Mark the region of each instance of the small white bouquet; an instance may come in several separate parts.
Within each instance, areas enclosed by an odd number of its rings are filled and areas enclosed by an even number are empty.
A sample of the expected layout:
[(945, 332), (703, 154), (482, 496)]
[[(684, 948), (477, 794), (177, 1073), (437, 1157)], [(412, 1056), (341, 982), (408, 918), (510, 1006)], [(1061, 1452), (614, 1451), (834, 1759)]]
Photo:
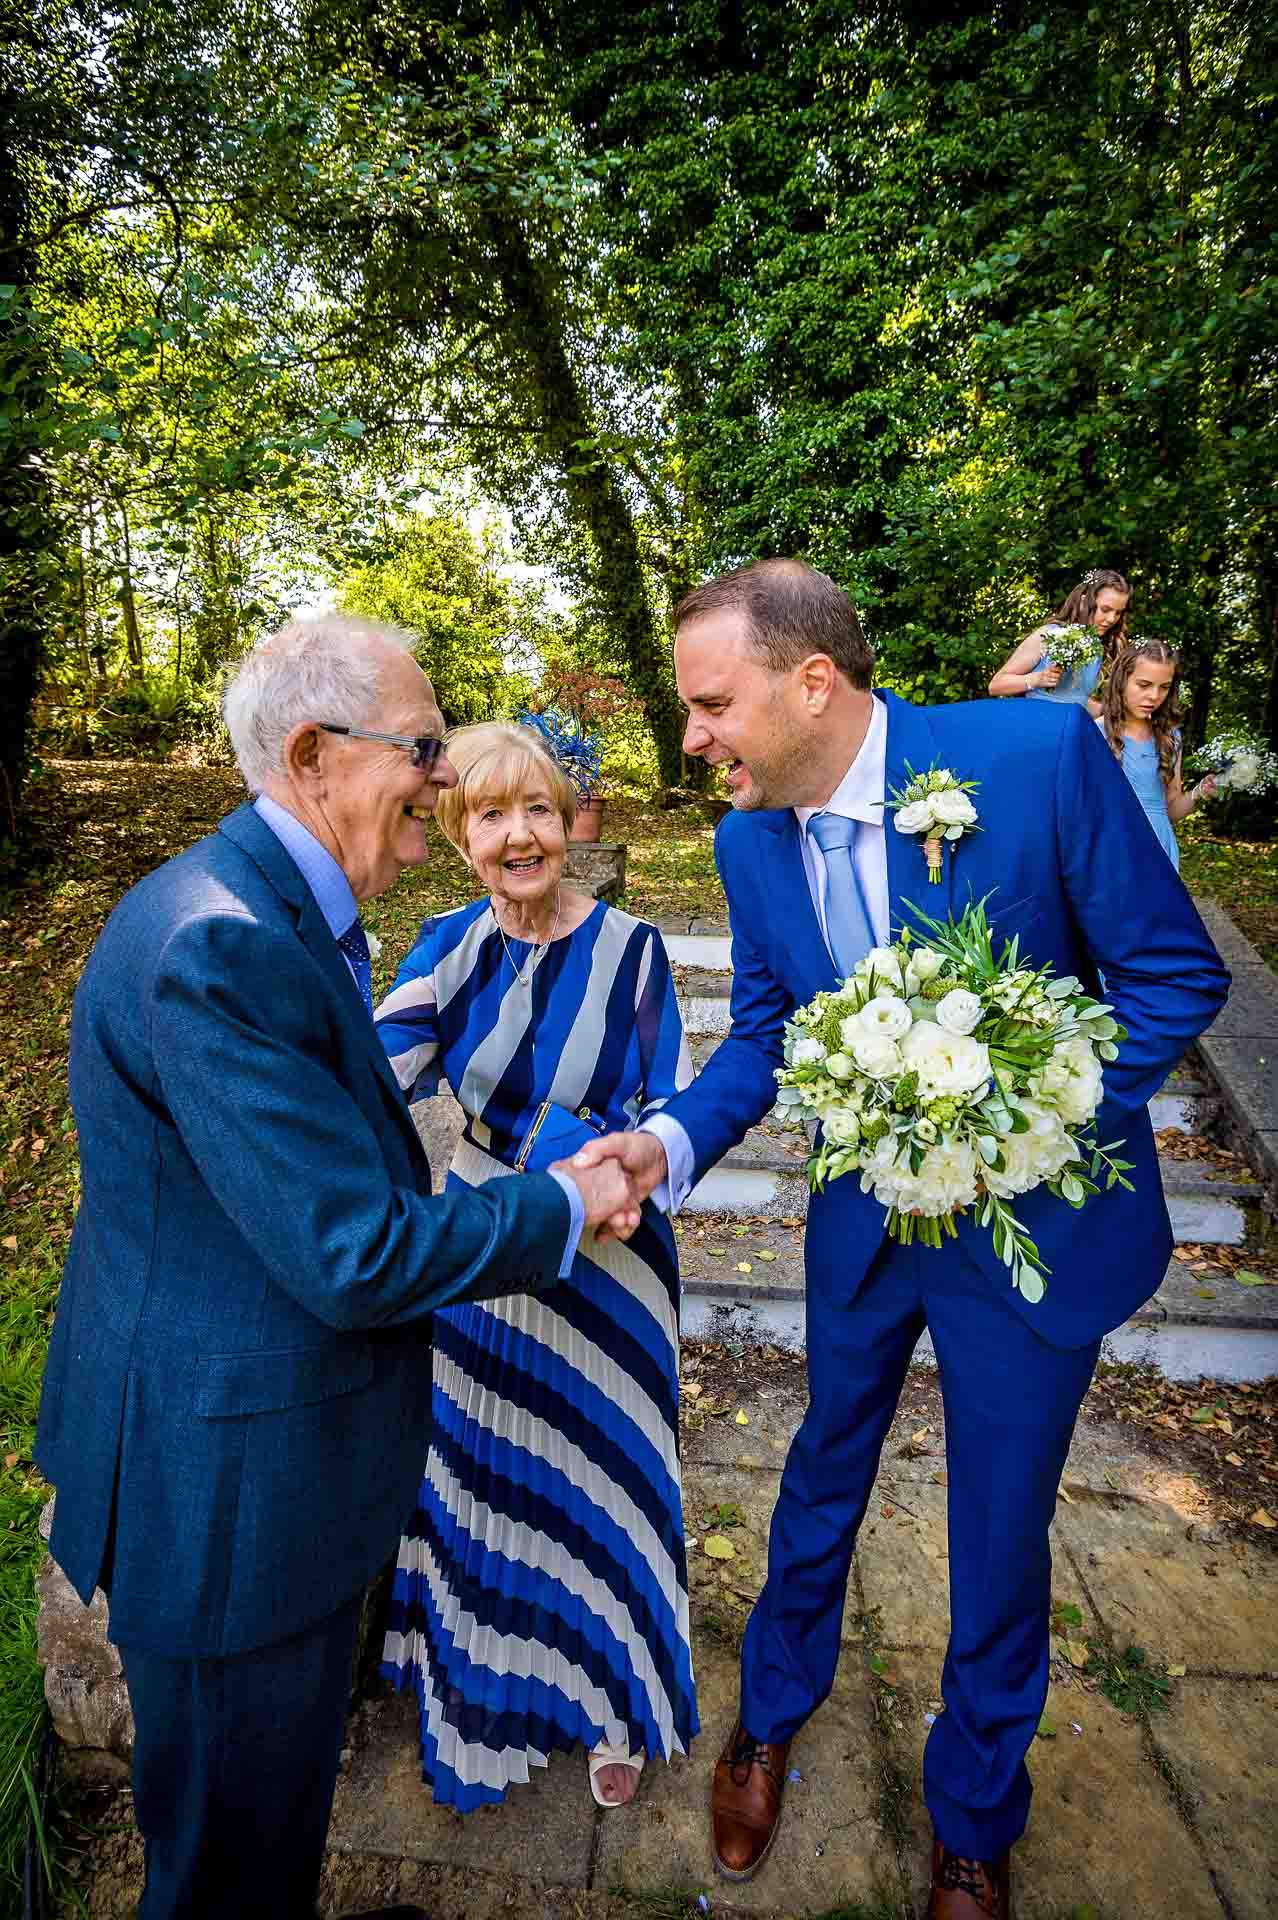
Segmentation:
[(1102, 640), (1098, 630), (1088, 625), (1079, 623), (1066, 625), (1051, 625), (1042, 631), (1046, 659), (1063, 669), (1063, 673), (1076, 672), (1101, 656)]
[(1018, 940), (1006, 941), (997, 960), (983, 901), (968, 906), (959, 921), (938, 922), (912, 909), (930, 938), (917, 940), (907, 929), (893, 946), (873, 949), (836, 991), (820, 993), (787, 1021), (777, 1107), (789, 1118), (819, 1117), (823, 1136), (807, 1167), (812, 1189), (854, 1171), (887, 1210), (887, 1231), (900, 1242), (941, 1246), (943, 1233), (955, 1236), (954, 1214), (972, 1206), (1021, 1294), (1032, 1303), (1043, 1297), (1047, 1270), (1010, 1202), (1042, 1184), (1075, 1209), (1104, 1184), (1126, 1187), (1131, 1164), (1114, 1156), (1123, 1141), (1098, 1146), (1093, 1125), (1103, 1094), (1103, 1063), (1115, 1059), (1127, 1031), (1072, 977), (1059, 978), (1020, 959)]
[(1278, 783), (1278, 756), (1261, 740), (1240, 730), (1220, 733), (1204, 744), (1193, 757), (1195, 768), (1216, 776), (1217, 790), (1229, 790), (1257, 794), (1265, 792)]

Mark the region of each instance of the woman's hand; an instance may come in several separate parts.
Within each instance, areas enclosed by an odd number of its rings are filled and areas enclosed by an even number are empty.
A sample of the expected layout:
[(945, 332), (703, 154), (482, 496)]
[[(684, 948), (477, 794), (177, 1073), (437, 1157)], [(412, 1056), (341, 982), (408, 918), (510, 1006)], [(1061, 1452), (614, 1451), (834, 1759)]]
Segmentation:
[(1046, 666), (1028, 675), (1027, 679), (1032, 687), (1047, 689), (1054, 689), (1062, 678), (1063, 668), (1050, 660)]
[(1219, 790), (1217, 777), (1213, 774), (1207, 774), (1194, 788), (1192, 796), (1195, 802), (1201, 799), (1211, 800), (1215, 798)]

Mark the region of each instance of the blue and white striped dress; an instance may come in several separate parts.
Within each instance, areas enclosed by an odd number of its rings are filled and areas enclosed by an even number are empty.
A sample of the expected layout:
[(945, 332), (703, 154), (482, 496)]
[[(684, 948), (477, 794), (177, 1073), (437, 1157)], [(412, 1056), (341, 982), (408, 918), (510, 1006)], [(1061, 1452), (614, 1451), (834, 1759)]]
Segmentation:
[[(630, 1242), (597, 1244), (587, 1232), (568, 1281), (534, 1298), (522, 1293), (446, 1310), (434, 1316), (433, 1428), (416, 1514), (400, 1544), (382, 1672), (419, 1698), (423, 1774), (438, 1802), (464, 1810), (498, 1800), (555, 1749), (606, 1741), (665, 1756), (685, 1752), (698, 1727), (691, 1662), (678, 1443), (678, 1266), (670, 1224), (649, 1204)], [(468, 1117), (448, 1178), (469, 1186), (510, 1173), (514, 1150), (543, 1099), (590, 1108), (620, 1130), (688, 1084), (692, 1071), (664, 945), (656, 928), (599, 902), (579, 929), (546, 947), (527, 986), (513, 976), (532, 951), (522, 942), (503, 943), (489, 900), (427, 921), (378, 1014), (378, 1031), (409, 1099), (432, 1093), (443, 1075)]]

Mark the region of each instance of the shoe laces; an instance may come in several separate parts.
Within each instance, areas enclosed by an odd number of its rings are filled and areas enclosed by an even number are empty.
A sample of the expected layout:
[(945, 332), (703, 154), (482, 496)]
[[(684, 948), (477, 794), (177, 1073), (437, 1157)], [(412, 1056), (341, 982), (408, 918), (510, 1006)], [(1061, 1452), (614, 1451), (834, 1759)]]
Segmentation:
[(770, 1773), (769, 1744), (758, 1741), (742, 1727), (738, 1727), (729, 1761), (735, 1785), (745, 1786), (751, 1765), (758, 1764)]
[(977, 1858), (959, 1856), (944, 1849), (938, 1883), (943, 1890), (961, 1892), (977, 1900), (987, 1910), (992, 1891), (992, 1878), (987, 1863)]

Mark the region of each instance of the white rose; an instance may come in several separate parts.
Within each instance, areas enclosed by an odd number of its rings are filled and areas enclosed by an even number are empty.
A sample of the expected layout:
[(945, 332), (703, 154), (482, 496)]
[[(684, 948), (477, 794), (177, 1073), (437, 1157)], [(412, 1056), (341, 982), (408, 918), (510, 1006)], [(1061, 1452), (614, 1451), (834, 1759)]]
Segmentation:
[(839, 1052), (829, 1055), (826, 1061), (826, 1070), (834, 1080), (843, 1081), (851, 1079), (856, 1071), (853, 1059), (846, 1053)]
[(886, 981), (900, 989), (904, 984), (902, 968), (899, 956), (892, 948), (876, 947), (871, 948), (858, 966), (858, 975), (866, 979), (872, 971), (879, 983)]
[(975, 824), (978, 816), (975, 808), (967, 794), (955, 788), (936, 793), (932, 798), (931, 807), (937, 821), (945, 825), (956, 825), (969, 826)]
[(860, 1131), (859, 1122), (856, 1114), (846, 1109), (837, 1109), (827, 1115), (823, 1123), (824, 1132), (832, 1143), (841, 1146), (854, 1146), (857, 1142)]
[(880, 994), (871, 999), (855, 1018), (860, 1031), (885, 1033), (892, 1040), (899, 1040), (911, 1027), (913, 1019), (906, 1002), (894, 995)]
[(1058, 1115), (1036, 1102), (1024, 1101), (1021, 1109), (1031, 1121), (1029, 1132), (999, 1136), (999, 1146), (1006, 1163), (1002, 1173), (985, 1166), (983, 1173), (984, 1184), (995, 1194), (1007, 1198), (1030, 1191), (1057, 1174), (1077, 1156), (1075, 1144), (1066, 1131)]
[(924, 1099), (973, 1093), (989, 1079), (991, 1069), (987, 1048), (969, 1035), (953, 1034), (930, 1022), (920, 1020), (901, 1041), (901, 1052), (907, 1068), (918, 1071), (921, 1095)]
[(896, 1041), (889, 1036), (876, 1031), (862, 1031), (857, 1034), (852, 1050), (857, 1067), (872, 1078), (883, 1079), (896, 1076), (901, 1071), (901, 1050)]
[(973, 1032), (983, 1015), (983, 1007), (979, 996), (965, 989), (957, 988), (947, 993), (935, 1006), (936, 1024), (952, 1035), (967, 1035)]
[(812, 1036), (807, 1036), (796, 1042), (791, 1055), (791, 1064), (796, 1067), (807, 1065), (818, 1064), (826, 1058), (826, 1048), (820, 1040)]
[(1243, 751), (1234, 756), (1221, 782), (1229, 787), (1244, 791), (1248, 791), (1256, 785), (1260, 777), (1260, 764), (1256, 754), (1249, 751)]
[(910, 965), (920, 982), (927, 982), (935, 978), (941, 971), (944, 964), (942, 956), (931, 949), (924, 947), (912, 949), (910, 956)]
[(931, 799), (911, 802), (897, 809), (895, 815), (896, 830), (905, 834), (928, 833), (935, 822), (935, 809), (936, 796)]

